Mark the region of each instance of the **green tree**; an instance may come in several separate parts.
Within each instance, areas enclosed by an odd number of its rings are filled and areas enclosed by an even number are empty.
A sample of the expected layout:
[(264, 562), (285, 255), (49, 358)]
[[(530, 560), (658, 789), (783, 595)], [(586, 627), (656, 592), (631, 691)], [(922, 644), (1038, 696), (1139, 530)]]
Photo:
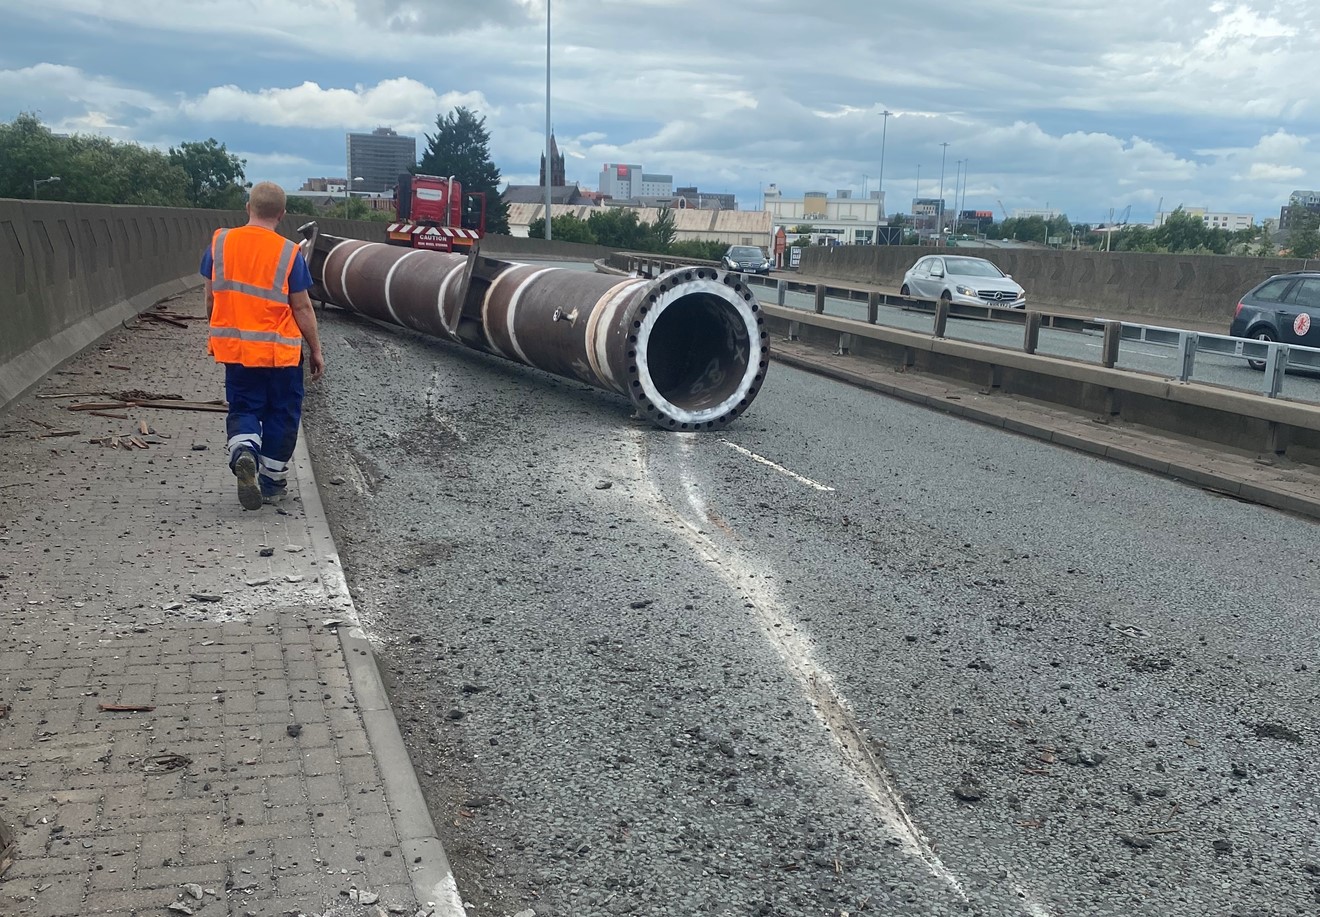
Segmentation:
[[(33, 198), (33, 181), (59, 175), (64, 182), (67, 170), (63, 168), (66, 161), (62, 143), (31, 112), (20, 113), (11, 123), (0, 125), (0, 197), (15, 198)], [(41, 185), (41, 197), (48, 199), (67, 199), (58, 183)]]
[[(554, 240), (587, 244), (597, 244), (597, 240), (588, 223), (570, 214), (565, 214), (552, 217), (552, 236)], [(538, 218), (529, 224), (529, 238), (544, 238), (545, 223), (543, 218)]]
[(676, 232), (675, 223), (675, 216), (672, 210), (668, 208), (661, 208), (657, 221), (649, 226), (651, 250), (663, 253), (670, 251), (673, 244)]
[(672, 243), (668, 252), (678, 257), (715, 261), (719, 260), (727, 249), (727, 244), (721, 241), (701, 240), (683, 240)]
[(97, 203), (137, 204), (167, 206), (188, 206), (186, 175), (159, 151), (94, 135), (56, 136), (31, 113), (22, 113), (12, 123), (0, 124), (0, 196), (31, 198), (34, 192), (33, 183), (58, 175), (59, 181), (40, 185), (39, 195), (42, 199)]
[(286, 202), (286, 212), (293, 214), (309, 214), (314, 215), (318, 213), (318, 207), (309, 199), (301, 196), (293, 195), (288, 195)]
[(588, 219), (588, 225), (599, 244), (620, 250), (635, 251), (653, 251), (649, 224), (641, 223), (636, 209), (624, 207), (605, 207), (591, 213)]
[(1291, 257), (1307, 259), (1314, 258), (1320, 255), (1320, 230), (1313, 226), (1312, 227), (1292, 232), (1291, 237)]
[(1320, 254), (1320, 213), (1297, 207), (1290, 207), (1288, 217), (1289, 224), (1288, 245), (1293, 257), (1310, 258)]
[(491, 159), (489, 151), (489, 133), (485, 126), (485, 118), (460, 105), (447, 115), (436, 117), (436, 134), (427, 136), (428, 145), (417, 168), (419, 173), (446, 176), (453, 175), (466, 191), (484, 193), (486, 198), (486, 229), (489, 234), (509, 234), (508, 210), (500, 195), (501, 172)]
[(1156, 252), (1161, 250), (1151, 228), (1143, 225), (1129, 225), (1116, 233), (1110, 244), (1111, 249), (1117, 251), (1127, 251)]
[(181, 168), (187, 177), (188, 187), (188, 201), (191, 206), (209, 209), (242, 209), (245, 202), (245, 161), (228, 152), (224, 144), (210, 137), (207, 141), (184, 142), (178, 147), (169, 149), (169, 161)]

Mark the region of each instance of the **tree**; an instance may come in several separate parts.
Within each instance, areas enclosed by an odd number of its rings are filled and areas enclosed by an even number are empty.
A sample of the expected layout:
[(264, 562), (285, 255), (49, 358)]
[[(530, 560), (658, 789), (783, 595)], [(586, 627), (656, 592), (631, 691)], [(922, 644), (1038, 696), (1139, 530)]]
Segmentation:
[(1314, 258), (1320, 255), (1320, 230), (1313, 226), (1299, 231), (1295, 230), (1291, 235), (1291, 257), (1307, 259)]
[(446, 176), (453, 175), (466, 192), (480, 192), (486, 195), (486, 229), (488, 233), (508, 235), (509, 231), (507, 206), (502, 199), (499, 190), (501, 175), (489, 155), (489, 133), (485, 127), (485, 118), (460, 105), (447, 115), (436, 117), (436, 134), (427, 136), (428, 145), (417, 168), (420, 173)]
[(314, 215), (318, 212), (315, 203), (309, 199), (301, 196), (293, 195), (288, 195), (286, 201), (286, 212), (293, 214), (307, 214)]
[(662, 253), (670, 251), (676, 234), (675, 223), (675, 216), (672, 210), (668, 208), (662, 208), (656, 223), (650, 224), (649, 228), (651, 249)]
[(1311, 258), (1320, 253), (1320, 214), (1303, 208), (1291, 207), (1289, 215), (1290, 231), (1289, 229), (1288, 243), (1292, 256), (1302, 258)]
[[(571, 214), (564, 214), (552, 218), (552, 236), (554, 240), (587, 244), (597, 244), (597, 240), (587, 221), (581, 220)], [(544, 218), (538, 218), (529, 224), (529, 238), (543, 238), (545, 229)]]
[(723, 241), (701, 240), (683, 240), (675, 242), (670, 246), (669, 253), (679, 257), (690, 258), (713, 261), (719, 261), (728, 246)]
[(191, 206), (209, 209), (242, 209), (245, 201), (244, 169), (245, 161), (229, 153), (224, 145), (212, 138), (199, 142), (184, 142), (177, 148), (170, 148), (169, 161), (183, 169), (188, 181), (188, 201)]
[(94, 135), (56, 136), (31, 113), (22, 113), (10, 124), (0, 124), (0, 196), (30, 198), (34, 195), (33, 182), (57, 176), (60, 181), (41, 185), (40, 197), (44, 199), (96, 203), (184, 206), (188, 204), (186, 175), (159, 151)]
[(588, 225), (599, 244), (620, 250), (635, 251), (651, 251), (652, 238), (649, 224), (640, 223), (637, 211), (626, 207), (604, 207), (591, 214), (588, 219)]

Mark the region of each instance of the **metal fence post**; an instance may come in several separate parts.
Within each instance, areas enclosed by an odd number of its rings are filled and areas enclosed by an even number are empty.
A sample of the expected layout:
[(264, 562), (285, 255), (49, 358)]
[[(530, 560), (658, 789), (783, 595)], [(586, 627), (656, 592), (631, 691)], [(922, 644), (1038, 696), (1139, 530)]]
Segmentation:
[(936, 308), (933, 331), (933, 336), (941, 338), (945, 337), (947, 323), (949, 315), (949, 301), (942, 299), (938, 301)]
[(822, 284), (816, 284), (815, 289), (815, 293), (814, 310), (816, 314), (824, 314), (825, 296), (825, 286)]
[(1199, 336), (1194, 332), (1182, 332), (1179, 337), (1180, 368), (1178, 377), (1180, 381), (1188, 381), (1193, 373), (1198, 340)]
[(1122, 327), (1122, 323), (1117, 321), (1105, 321), (1101, 359), (1103, 366), (1113, 369), (1118, 361)]
[(777, 279), (777, 304), (781, 307), (785, 305), (786, 293), (786, 282), (782, 279)]
[(1276, 398), (1282, 392), (1289, 356), (1289, 346), (1284, 344), (1270, 344), (1265, 370), (1264, 383), (1262, 391), (1267, 397)]
[(1042, 320), (1041, 312), (1032, 311), (1027, 313), (1025, 318), (1023, 350), (1026, 354), (1035, 354), (1038, 346)]

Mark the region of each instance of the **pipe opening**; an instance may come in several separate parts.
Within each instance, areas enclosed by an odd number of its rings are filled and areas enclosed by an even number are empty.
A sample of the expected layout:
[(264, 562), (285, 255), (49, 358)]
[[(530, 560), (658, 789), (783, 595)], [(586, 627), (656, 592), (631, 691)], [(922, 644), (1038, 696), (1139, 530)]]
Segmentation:
[(737, 393), (747, 371), (752, 352), (746, 321), (735, 306), (726, 299), (704, 292), (697, 292), (680, 297), (668, 305), (656, 318), (645, 345), (647, 370), (656, 390), (665, 400), (683, 412), (699, 412), (718, 407)]

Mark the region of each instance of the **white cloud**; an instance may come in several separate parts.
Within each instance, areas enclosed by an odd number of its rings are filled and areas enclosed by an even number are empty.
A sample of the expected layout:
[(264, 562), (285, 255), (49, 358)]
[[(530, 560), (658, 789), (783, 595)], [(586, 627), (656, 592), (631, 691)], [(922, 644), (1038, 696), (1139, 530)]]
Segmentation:
[(394, 78), (369, 87), (357, 86), (351, 89), (324, 88), (313, 82), (305, 82), (295, 87), (248, 90), (232, 85), (213, 88), (198, 98), (185, 101), (180, 107), (183, 114), (198, 121), (242, 121), (265, 126), (286, 127), (323, 127), (328, 125), (353, 130), (388, 125), (403, 133), (417, 135), (433, 129), (436, 115), (458, 106), (468, 107), (488, 116), (497, 113), (480, 93), (451, 92), (442, 94), (411, 78)]

